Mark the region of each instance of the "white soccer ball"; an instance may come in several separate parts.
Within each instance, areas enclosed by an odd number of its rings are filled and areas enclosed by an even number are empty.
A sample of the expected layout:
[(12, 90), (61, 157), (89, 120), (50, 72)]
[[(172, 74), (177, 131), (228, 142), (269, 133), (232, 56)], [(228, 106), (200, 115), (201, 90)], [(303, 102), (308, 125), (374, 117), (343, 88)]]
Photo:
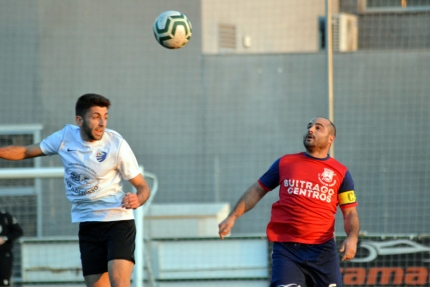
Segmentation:
[(192, 27), (190, 22), (187, 17), (183, 14), (177, 11), (166, 11), (159, 15), (156, 19), (153, 26), (154, 35), (159, 44), (166, 48), (171, 49), (177, 49), (182, 47), (187, 44), (190, 39), (192, 35)]

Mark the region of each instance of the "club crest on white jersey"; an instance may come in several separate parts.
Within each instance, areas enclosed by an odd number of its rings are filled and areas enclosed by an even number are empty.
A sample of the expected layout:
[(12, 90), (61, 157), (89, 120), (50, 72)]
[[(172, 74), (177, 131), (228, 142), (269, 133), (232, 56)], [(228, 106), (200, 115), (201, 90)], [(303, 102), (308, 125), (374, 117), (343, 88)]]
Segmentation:
[(96, 158), (98, 162), (102, 162), (106, 159), (107, 155), (107, 153), (103, 151), (98, 151), (96, 154)]

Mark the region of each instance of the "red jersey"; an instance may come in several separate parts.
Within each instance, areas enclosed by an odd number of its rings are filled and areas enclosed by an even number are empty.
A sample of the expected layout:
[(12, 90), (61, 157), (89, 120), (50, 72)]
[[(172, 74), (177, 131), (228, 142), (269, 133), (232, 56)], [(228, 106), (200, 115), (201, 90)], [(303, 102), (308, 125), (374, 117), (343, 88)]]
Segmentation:
[(352, 178), (347, 168), (335, 159), (329, 157), (322, 159), (312, 157), (303, 152), (296, 154), (285, 155), (278, 159), (258, 181), (265, 190), (269, 191), (279, 186), (279, 200), (272, 205), (271, 219), (267, 227), (267, 234), (269, 241), (280, 242), (295, 242), (309, 244), (320, 244), (326, 242), (334, 237), (335, 216), (339, 203), (342, 208), (352, 207), (357, 205), (354, 193), (354, 186)]

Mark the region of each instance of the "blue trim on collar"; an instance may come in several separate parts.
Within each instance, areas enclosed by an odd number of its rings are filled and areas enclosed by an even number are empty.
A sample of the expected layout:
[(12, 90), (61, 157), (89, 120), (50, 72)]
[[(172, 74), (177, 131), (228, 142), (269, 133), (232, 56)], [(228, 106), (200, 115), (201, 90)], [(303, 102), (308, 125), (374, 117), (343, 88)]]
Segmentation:
[(327, 160), (331, 157), (330, 156), (328, 153), (327, 157), (323, 158), (317, 158), (312, 156), (308, 154), (306, 153), (308, 152), (304, 152), (304, 155), (309, 158), (317, 160)]

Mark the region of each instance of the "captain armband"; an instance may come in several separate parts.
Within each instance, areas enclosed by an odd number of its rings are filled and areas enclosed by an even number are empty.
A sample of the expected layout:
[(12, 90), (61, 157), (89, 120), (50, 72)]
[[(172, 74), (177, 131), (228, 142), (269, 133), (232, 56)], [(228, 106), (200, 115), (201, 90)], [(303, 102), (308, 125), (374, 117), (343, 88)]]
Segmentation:
[(351, 191), (346, 191), (339, 194), (338, 195), (339, 204), (342, 205), (354, 203), (356, 202), (356, 198), (355, 194), (353, 190), (349, 190)]

